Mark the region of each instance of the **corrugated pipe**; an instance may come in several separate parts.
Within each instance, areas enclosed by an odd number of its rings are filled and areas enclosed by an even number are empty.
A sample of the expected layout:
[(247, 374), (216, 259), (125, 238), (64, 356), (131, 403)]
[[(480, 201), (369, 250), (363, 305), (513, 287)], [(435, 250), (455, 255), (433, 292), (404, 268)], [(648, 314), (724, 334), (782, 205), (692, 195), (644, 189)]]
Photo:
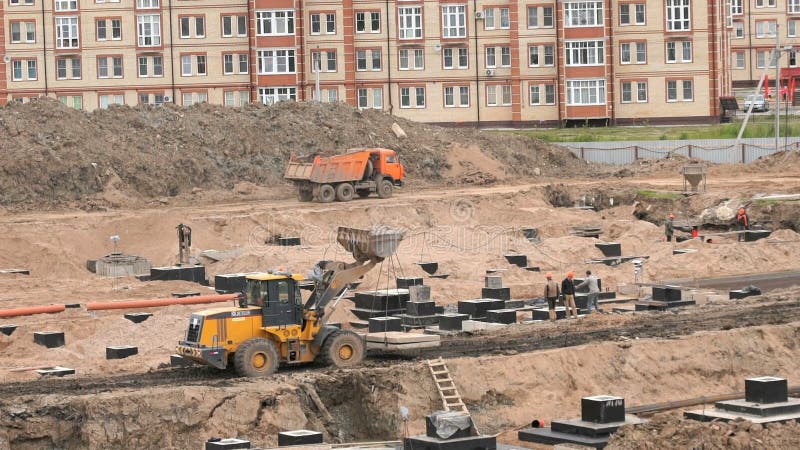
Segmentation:
[(0, 318), (6, 318), (39, 314), (57, 313), (65, 311), (65, 304), (55, 304), (53, 305), (41, 306), (25, 307), (1, 310), (0, 311)]
[(183, 304), (182, 305), (213, 303), (232, 301), (237, 299), (240, 294), (211, 295), (176, 298), (164, 298), (144, 300), (134, 300), (110, 302), (91, 302), (86, 305), (87, 311), (121, 309), (129, 309), (155, 307)]

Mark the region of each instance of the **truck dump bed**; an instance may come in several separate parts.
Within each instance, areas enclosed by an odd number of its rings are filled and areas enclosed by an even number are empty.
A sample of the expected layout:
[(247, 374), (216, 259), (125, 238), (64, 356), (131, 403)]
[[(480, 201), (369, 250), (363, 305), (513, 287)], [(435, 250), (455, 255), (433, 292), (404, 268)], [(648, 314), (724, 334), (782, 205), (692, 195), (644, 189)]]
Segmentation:
[(289, 161), (284, 175), (284, 179), (295, 180), (303, 180), (321, 184), (327, 184), (345, 182), (352, 182), (361, 180), (364, 174), (365, 167), (370, 155), (370, 151), (360, 151), (328, 157), (317, 157), (310, 163), (293, 158)]

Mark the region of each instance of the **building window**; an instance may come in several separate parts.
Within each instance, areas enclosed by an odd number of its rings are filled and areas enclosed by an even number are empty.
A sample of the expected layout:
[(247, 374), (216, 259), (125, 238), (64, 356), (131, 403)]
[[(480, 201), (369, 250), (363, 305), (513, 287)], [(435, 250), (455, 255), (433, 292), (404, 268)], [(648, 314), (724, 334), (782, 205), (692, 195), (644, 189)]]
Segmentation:
[(469, 86), (446, 86), (444, 89), (444, 106), (448, 108), (458, 107), (462, 107), (464, 108), (469, 107)]
[(647, 51), (646, 42), (637, 42), (633, 43), (628, 42), (620, 44), (620, 64), (629, 64), (633, 63), (640, 64), (646, 64), (647, 60)]
[(161, 94), (155, 93), (139, 93), (139, 105), (161, 106), (165, 101), (165, 96), (162, 92)]
[(72, 79), (81, 79), (81, 59), (77, 57), (60, 57), (56, 59), (56, 71), (57, 79), (61, 80)]
[(290, 35), (294, 34), (294, 10), (265, 10), (261, 11), (256, 11), (256, 32), (258, 36), (277, 35)]
[(443, 49), (443, 69), (464, 69), (468, 68), (468, 49), (464, 47), (448, 47)]
[(691, 29), (691, 0), (665, 0), (666, 4), (667, 26), (667, 31), (687, 31)]
[(776, 0), (756, 0), (755, 2), (755, 6), (756, 8), (775, 7), (776, 5)]
[(565, 27), (582, 27), (603, 26), (603, 10), (604, 12), (603, 2), (596, 2), (564, 2), (564, 18)]
[(240, 53), (238, 54), (223, 54), (223, 74), (227, 75), (234, 74), (246, 74), (249, 72), (248, 57), (247, 53)]
[(382, 67), (381, 60), (381, 49), (373, 49), (369, 50), (364, 49), (360, 50), (356, 50), (356, 71), (365, 71), (369, 70), (376, 71), (380, 71)]
[(156, 47), (161, 45), (161, 29), (160, 20), (161, 16), (157, 14), (153, 14), (151, 15), (138, 15), (137, 18), (138, 42), (138, 47)]
[(501, 29), (510, 29), (510, 17), (509, 8), (487, 8), (483, 10), (484, 16), (484, 27), (486, 30), (490, 30), (498, 28)]
[(296, 101), (296, 87), (260, 87), (258, 90), (258, 95), (259, 99), (263, 104), (270, 105), (282, 101)]
[(528, 28), (535, 28), (539, 27), (539, 16), (538, 12), (540, 7), (534, 6), (527, 6), (527, 24)]
[(621, 83), (621, 103), (630, 103), (634, 102), (643, 103), (647, 102), (648, 97), (647, 82), (644, 81), (636, 82), (625, 81)]
[(357, 91), (357, 102), (359, 109), (365, 109), (369, 108), (376, 109), (383, 109), (383, 88), (359, 88)]
[(102, 109), (107, 109), (111, 105), (125, 105), (124, 98), (124, 94), (107, 94), (105, 95), (101, 95), (98, 97), (99, 103), (99, 107)]
[(136, 5), (137, 9), (156, 9), (160, 7), (160, 5), (159, 0), (137, 0)]
[(442, 38), (462, 38), (467, 36), (466, 31), (466, 5), (458, 5), (451, 4), (442, 6)]
[(486, 102), (487, 106), (508, 106), (512, 104), (511, 85), (488, 85), (486, 88)]
[(96, 40), (100, 41), (111, 40), (122, 40), (122, 34), (121, 19), (117, 18), (118, 19), (100, 19), (96, 20)]
[(537, 85), (531, 84), (529, 88), (529, 101), (531, 106), (539, 105), (541, 104), (540, 87), (541, 86)]
[(529, 87), (529, 101), (532, 106), (543, 105), (555, 105), (555, 84), (544, 84), (544, 100), (542, 97), (541, 85), (535, 84), (531, 84)]
[(83, 109), (82, 106), (82, 96), (59, 96), (58, 99), (61, 103), (69, 107), (79, 110)]
[(78, 11), (78, 0), (54, 0), (54, 11)]
[(601, 65), (604, 63), (604, 42), (600, 40), (595, 41), (565, 41), (565, 48), (566, 66), (572, 66)]
[(775, 37), (777, 30), (777, 21), (756, 21), (756, 37), (758, 38)]
[(769, 50), (763, 51), (757, 51), (757, 68), (767, 68), (767, 64), (769, 68), (775, 68), (776, 64), (772, 55), (773, 51)]
[(240, 107), (249, 104), (249, 91), (224, 91), (224, 105), (228, 107)]
[(745, 53), (743, 52), (736, 52), (734, 53), (735, 59), (735, 65), (736, 69), (745, 69)]
[(326, 89), (322, 90), (322, 100), (323, 102), (332, 103), (337, 103), (338, 101), (338, 89), (334, 88), (330, 89)]
[(787, 8), (789, 13), (800, 13), (800, 0), (788, 0)]
[(620, 43), (620, 64), (629, 64), (632, 62), (631, 53), (631, 43)]
[(137, 57), (138, 75), (140, 78), (153, 77), (163, 77), (163, 57), (159, 55), (147, 56), (142, 55)]
[(311, 53), (312, 61), (312, 71), (318, 70), (321, 72), (337, 72), (337, 58), (336, 51), (315, 51)]
[(533, 45), (528, 47), (529, 53), (529, 67), (537, 67), (541, 65), (539, 46)]
[(380, 33), (380, 12), (376, 11), (360, 11), (356, 13), (356, 33)]
[(195, 104), (207, 102), (207, 92), (203, 91), (204, 92), (182, 92), (182, 102), (183, 106), (191, 106)]
[(181, 76), (186, 77), (199, 76), (203, 76), (207, 75), (207, 60), (205, 54), (195, 54), (191, 55), (180, 55), (181, 63)]
[(27, 5), (32, 5), (35, 3), (34, 0), (9, 0), (9, 4), (12, 6)]
[(543, 45), (544, 61), (544, 66), (554, 66), (555, 62), (555, 53), (553, 45)]
[(422, 9), (419, 5), (414, 7), (398, 7), (399, 25), (399, 39), (422, 39)]
[(80, 39), (79, 38), (79, 32), (78, 17), (72, 16), (58, 16), (55, 18), (56, 28), (56, 48), (61, 49), (70, 49), (79, 48)]
[(20, 22), (22, 21), (14, 21), (10, 23), (11, 31), (11, 43), (34, 43), (36, 40), (36, 23), (32, 21)]
[(606, 103), (605, 80), (601, 79), (590, 79), (588, 80), (567, 80), (566, 86), (567, 105), (602, 105)]
[(668, 41), (666, 44), (666, 63), (674, 63), (681, 62), (686, 63), (692, 61), (692, 41)]
[(123, 78), (123, 58), (120, 56), (97, 56), (97, 78)]
[(742, 0), (730, 0), (730, 13), (733, 15), (742, 15), (743, 11)]
[(635, 4), (620, 4), (619, 23), (623, 26), (635, 24), (636, 25), (645, 25), (646, 21), (645, 10), (645, 3), (637, 3)]
[(734, 38), (736, 38), (740, 39), (744, 38), (744, 23), (740, 21), (735, 21), (734, 23), (733, 21), (734, 34)]
[(336, 22), (334, 13), (313, 13), (311, 16), (311, 34), (336, 34)]
[(12, 81), (22, 81), (26, 80), (30, 81), (37, 80), (38, 76), (37, 65), (37, 61), (34, 59), (14, 59), (12, 62)]
[(680, 101), (687, 102), (693, 101), (693, 80), (667, 80), (667, 102), (676, 102)]
[[(486, 47), (485, 51), (486, 55), (486, 68), (505, 67), (511, 67), (511, 62), (510, 47), (505, 46), (503, 47)], [(500, 60), (498, 65), (497, 56), (498, 52), (500, 55)]]
[(243, 15), (234, 16), (226, 15), (222, 17), (222, 37), (232, 37), (234, 36), (243, 37), (247, 36), (247, 16)]
[(184, 16), (180, 18), (180, 38), (184, 39), (191, 38), (205, 38), (205, 16)]
[(399, 52), (399, 70), (424, 70), (424, 52), (422, 48), (418, 48), (416, 49), (401, 49)]
[(257, 51), (258, 70), (258, 74), (272, 74), (295, 73), (295, 49), (266, 49)]
[(400, 87), (400, 104), (401, 108), (425, 108), (425, 87)]
[(788, 20), (787, 23), (787, 36), (790, 37), (796, 37), (797, 35), (797, 25), (798, 21), (796, 20)]

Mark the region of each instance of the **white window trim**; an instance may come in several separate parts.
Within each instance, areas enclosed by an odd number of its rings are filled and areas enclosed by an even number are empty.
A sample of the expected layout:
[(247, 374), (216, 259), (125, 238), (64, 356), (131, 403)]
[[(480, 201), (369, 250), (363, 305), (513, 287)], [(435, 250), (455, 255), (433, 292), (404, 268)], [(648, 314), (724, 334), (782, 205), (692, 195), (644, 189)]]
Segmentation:
[[(398, 6), (397, 10), (398, 24), (399, 22), (398, 31), (400, 40), (414, 40), (424, 38), (424, 25), (422, 22), (423, 16), (422, 5), (417, 5), (415, 6)], [(411, 26), (407, 26), (409, 19), (411, 22)]]
[[(285, 74), (295, 74), (297, 70), (296, 52), (294, 48), (260, 48), (256, 50), (257, 60), (257, 74), (262, 75)], [(287, 72), (277, 71), (278, 63), (277, 64), (279, 58), (284, 58), (286, 61)], [(273, 71), (266, 71), (266, 59), (273, 59)], [(280, 56), (276, 53), (280, 51), (285, 51), (287, 52), (285, 56)], [(290, 64), (290, 60), (294, 62), (294, 70), (289, 70)], [(272, 52), (272, 56), (266, 56), (266, 52)], [(265, 53), (263, 57), (261, 53)], [(264, 69), (262, 72), (262, 65)], [(262, 63), (262, 59), (265, 61)]]
[[(692, 10), (691, 6), (692, 0), (666, 0), (664, 4), (665, 6), (666, 31), (670, 32), (677, 31), (690, 31), (692, 28)], [(676, 12), (680, 13), (681, 17), (676, 19)], [(683, 17), (683, 12), (687, 12), (687, 17)], [(684, 28), (684, 22), (689, 22)], [(681, 24), (676, 29), (675, 24)]]
[[(601, 66), (605, 64), (605, 44), (603, 40), (568, 40), (564, 42), (565, 54), (565, 65), (569, 67), (592, 66)], [(574, 58), (566, 56), (572, 54), (573, 55), (577, 54), (579, 60), (582, 50), (587, 52), (587, 63), (576, 63), (570, 60)], [(594, 52), (595, 62), (593, 63), (588, 62), (590, 54)], [(581, 47), (581, 44), (586, 44), (586, 47)]]
[[(381, 21), (380, 12), (372, 10), (365, 10), (361, 11), (355, 11), (356, 19), (354, 25), (354, 32), (357, 34), (371, 34), (380, 33)], [(358, 15), (364, 14), (364, 31), (358, 31), (357, 29)], [(378, 29), (372, 29), (372, 14), (378, 13)]]
[[(295, 34), (295, 9), (259, 9), (254, 12), (256, 33), (257, 36), (291, 36)], [(284, 22), (284, 26), (285, 32), (276, 32), (277, 26), (276, 26), (279, 21)], [(268, 33), (264, 31), (265, 24), (269, 22), (273, 31)], [(284, 17), (280, 18), (276, 17), (276, 13), (284, 13)], [(262, 32), (258, 32), (260, 28)], [(291, 21), (291, 28), (289, 25)]]
[[(465, 105), (461, 101), (461, 89), (464, 88), (470, 89), (468, 86), (462, 86), (457, 85), (453, 86), (445, 86), (443, 89), (443, 103), (445, 108), (467, 108), (470, 106), (469, 101), (469, 94), (468, 97), (468, 101)], [(453, 104), (449, 105), (447, 103), (447, 89), (453, 90), (452, 91)]]
[[(161, 37), (161, 14), (137, 14), (137, 47), (160, 47), (162, 42)], [(150, 25), (151, 29), (151, 33), (147, 34), (143, 31), (146, 25)], [(147, 45), (146, 41), (149, 38), (152, 42)]]
[[(607, 87), (605, 81), (607, 80), (601, 78), (601, 79), (567, 79), (565, 88), (566, 94), (566, 104), (570, 106), (590, 106), (605, 105), (606, 101)], [(593, 103), (573, 103), (573, 99), (574, 95), (572, 91), (575, 89), (583, 89), (583, 86), (573, 87), (570, 85), (574, 83), (585, 83), (589, 84), (593, 82), (594, 86), (588, 86), (584, 89), (590, 90), (594, 89), (597, 96), (597, 102)]]
[[(606, 16), (605, 11), (604, 2), (600, 1), (571, 1), (563, 3), (564, 19), (564, 28), (604, 27)], [(594, 20), (590, 23), (586, 17), (581, 20), (581, 15), (587, 15), (591, 12)], [(586, 23), (579, 23), (585, 19)], [(577, 24), (572, 22), (578, 22)]]
[[(441, 33), (442, 39), (461, 39), (467, 37), (467, 8), (466, 4), (457, 4), (443, 4), (441, 7)], [(463, 28), (460, 24), (463, 19)], [(455, 23), (450, 22), (455, 21)]]

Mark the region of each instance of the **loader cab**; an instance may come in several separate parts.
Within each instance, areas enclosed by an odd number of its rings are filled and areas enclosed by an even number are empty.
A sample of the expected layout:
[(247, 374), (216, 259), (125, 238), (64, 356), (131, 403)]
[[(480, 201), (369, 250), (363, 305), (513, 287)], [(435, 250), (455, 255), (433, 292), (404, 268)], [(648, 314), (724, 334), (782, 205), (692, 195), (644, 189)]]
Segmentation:
[(255, 274), (247, 276), (245, 293), (248, 305), (262, 307), (262, 327), (271, 327), (301, 324), (303, 317), (303, 303), (297, 281), (302, 280), (302, 275)]

